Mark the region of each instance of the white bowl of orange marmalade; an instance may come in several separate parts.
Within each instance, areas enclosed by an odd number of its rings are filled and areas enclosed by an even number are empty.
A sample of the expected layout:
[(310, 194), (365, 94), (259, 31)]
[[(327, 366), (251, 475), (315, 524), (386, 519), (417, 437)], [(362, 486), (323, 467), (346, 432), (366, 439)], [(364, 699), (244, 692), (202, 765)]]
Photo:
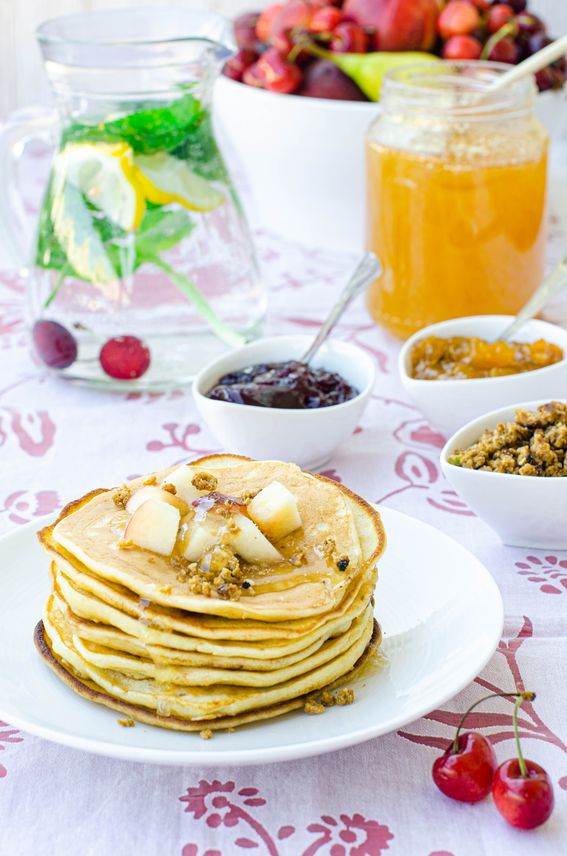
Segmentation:
[[(468, 422), (490, 411), (524, 401), (546, 398), (564, 398), (567, 387), (567, 330), (541, 320), (533, 320), (526, 324), (514, 338), (517, 343), (547, 343), (550, 347), (547, 351), (561, 358), (545, 367), (527, 370), (519, 363), (517, 373), (495, 374), (484, 377), (465, 376), (465, 371), (443, 372), (438, 377), (433, 370), (427, 379), (416, 377), (414, 361), (416, 350), (425, 340), (442, 339), (479, 339), (493, 344), (513, 318), (507, 315), (486, 315), (457, 318), (431, 325), (419, 331), (407, 340), (400, 353), (398, 367), (402, 383), (409, 396), (431, 424), (447, 437)], [(485, 371), (491, 371), (487, 363)], [(537, 349), (541, 355), (542, 346)]]

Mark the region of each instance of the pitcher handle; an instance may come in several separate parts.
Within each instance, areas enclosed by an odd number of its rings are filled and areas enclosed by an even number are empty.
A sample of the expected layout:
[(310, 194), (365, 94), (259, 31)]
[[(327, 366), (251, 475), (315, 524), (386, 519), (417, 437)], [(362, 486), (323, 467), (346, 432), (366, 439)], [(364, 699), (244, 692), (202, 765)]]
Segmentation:
[(0, 194), (0, 232), (3, 247), (13, 265), (23, 273), (30, 265), (30, 244), (29, 225), (22, 200), (17, 188), (16, 173), (16, 165), (27, 143), (34, 138), (50, 142), (55, 149), (56, 139), (56, 129), (59, 123), (58, 116), (55, 110), (41, 115), (16, 117), (7, 121), (0, 134), (0, 186), (3, 190)]

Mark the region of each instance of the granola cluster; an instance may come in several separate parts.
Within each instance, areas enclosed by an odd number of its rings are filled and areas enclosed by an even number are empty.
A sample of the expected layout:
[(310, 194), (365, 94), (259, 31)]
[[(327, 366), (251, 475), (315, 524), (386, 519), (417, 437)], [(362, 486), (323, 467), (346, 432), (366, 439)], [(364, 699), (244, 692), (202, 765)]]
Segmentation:
[(121, 487), (116, 489), (113, 494), (112, 498), (115, 505), (119, 508), (125, 509), (128, 502), (132, 494), (132, 491), (126, 484)]
[(198, 472), (191, 481), (192, 485), (198, 490), (206, 491), (210, 492), (215, 491), (218, 485), (218, 479), (212, 474), (205, 472)]
[(530, 476), (558, 477), (567, 475), (567, 403), (554, 401), (541, 406), (534, 412), (517, 410), (514, 422), (498, 424), (495, 429), (485, 431), (479, 440), (464, 451), (457, 450), (449, 460), (451, 464), (471, 469)]
[(350, 562), (349, 556), (343, 554), (339, 555), (336, 548), (336, 542), (333, 537), (329, 537), (324, 540), (319, 549), (321, 553), (327, 560), (330, 564), (334, 564), (340, 572), (345, 572)]
[(343, 706), (353, 704), (355, 697), (354, 690), (349, 688), (342, 688), (333, 693), (325, 689), (318, 697), (312, 697), (307, 700), (304, 705), (304, 712), (310, 715), (317, 715), (325, 712), (326, 709), (335, 705)]
[(244, 572), (239, 560), (228, 545), (218, 544), (209, 548), (198, 562), (191, 562), (179, 556), (173, 556), (170, 561), (177, 573), (177, 579), (182, 582), (187, 582), (189, 589), (192, 593), (210, 597), (218, 597), (228, 600), (239, 600), (243, 589), (250, 590), (251, 584), (244, 577)]

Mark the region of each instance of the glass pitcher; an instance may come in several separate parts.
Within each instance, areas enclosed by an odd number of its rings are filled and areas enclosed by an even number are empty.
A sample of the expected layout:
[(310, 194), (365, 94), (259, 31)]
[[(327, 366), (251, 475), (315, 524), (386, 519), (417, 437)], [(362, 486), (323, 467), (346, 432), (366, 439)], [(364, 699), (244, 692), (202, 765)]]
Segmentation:
[(238, 345), (258, 334), (265, 310), (265, 296), (258, 275), (252, 242), (239, 201), (216, 143), (209, 106), (212, 85), (228, 52), (227, 23), (220, 16), (182, 10), (137, 8), (73, 15), (48, 21), (38, 29), (38, 38), (58, 112), (54, 118), (21, 124), (4, 137), (0, 161), (11, 193), (0, 195), (0, 225), (21, 256), (27, 251), (20, 203), (9, 205), (5, 198), (15, 195), (15, 156), (32, 137), (50, 135), (57, 142), (31, 256), (23, 265), (28, 279), (33, 343), (39, 359), (54, 371), (73, 380), (123, 388), (158, 388), (186, 382), (210, 359), (228, 346)]

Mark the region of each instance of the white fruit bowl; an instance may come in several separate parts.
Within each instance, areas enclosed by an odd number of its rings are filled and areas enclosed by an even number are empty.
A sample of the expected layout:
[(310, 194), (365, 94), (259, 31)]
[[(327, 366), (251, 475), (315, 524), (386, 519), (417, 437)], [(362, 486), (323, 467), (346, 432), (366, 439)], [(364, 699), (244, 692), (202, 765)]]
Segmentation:
[(311, 365), (337, 372), (360, 393), (345, 403), (317, 409), (295, 409), (267, 408), (213, 400), (205, 396), (207, 392), (225, 373), (263, 362), (275, 362), (302, 358), (313, 337), (306, 335), (290, 335), (263, 339), (233, 351), (208, 364), (197, 377), (193, 386), (193, 395), (199, 412), (225, 451), (258, 459), (290, 461), (307, 468), (321, 467), (341, 444), (346, 443), (354, 431), (371, 394), (375, 380), (375, 365), (371, 358), (357, 346), (341, 341), (328, 341), (320, 350), (313, 360)]
[(354, 102), (276, 94), (254, 88), (221, 76), (215, 85), (214, 100), (215, 129), (218, 133), (222, 150), (237, 184), (241, 188), (251, 222), (292, 240), (337, 251), (354, 252), (363, 248), (365, 211), (364, 143), (366, 131), (379, 113), (379, 105), (368, 102)]
[(474, 512), (498, 534), (503, 543), (510, 546), (557, 550), (567, 549), (567, 528), (565, 524), (567, 504), (567, 477), (535, 477), (468, 469), (450, 464), (448, 459), (458, 449), (465, 449), (480, 439), (484, 430), (495, 428), (497, 424), (513, 422), (516, 409), (532, 411), (551, 400), (547, 398), (517, 404), (488, 413), (468, 423), (450, 438), (441, 452), (441, 468), (447, 480)]
[[(214, 87), (214, 114), (215, 128), (223, 153), (243, 198), (250, 221), (256, 226), (308, 245), (344, 252), (357, 252), (365, 246), (365, 138), (367, 130), (380, 113), (380, 104), (368, 102), (340, 101), (272, 93), (236, 82), (221, 75)], [(563, 95), (549, 92), (537, 96), (536, 113), (554, 140), (565, 129), (567, 114)]]
[(471, 420), (494, 409), (537, 397), (546, 396), (550, 399), (565, 396), (567, 388), (567, 330), (546, 322), (534, 320), (525, 325), (515, 337), (515, 341), (528, 342), (544, 339), (562, 348), (566, 358), (551, 366), (530, 372), (492, 378), (457, 380), (419, 380), (411, 377), (411, 352), (417, 342), (429, 336), (449, 337), (454, 336), (476, 336), (492, 342), (513, 318), (502, 314), (459, 318), (431, 325), (419, 331), (407, 340), (399, 355), (398, 367), (401, 381), (407, 393), (430, 423), (447, 437)]

